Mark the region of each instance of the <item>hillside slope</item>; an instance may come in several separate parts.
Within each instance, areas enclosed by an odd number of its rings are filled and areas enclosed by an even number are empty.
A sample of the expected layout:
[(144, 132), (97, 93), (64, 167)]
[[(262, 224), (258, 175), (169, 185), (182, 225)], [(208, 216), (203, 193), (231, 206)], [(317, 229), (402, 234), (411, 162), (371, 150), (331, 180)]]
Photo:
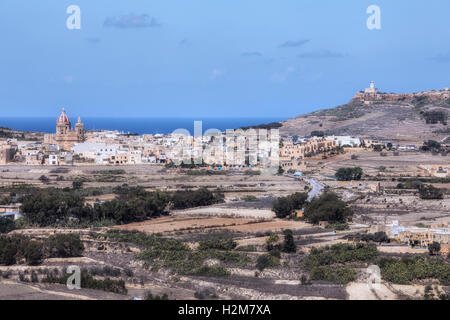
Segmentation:
[(441, 141), (450, 135), (450, 129), (446, 123), (450, 112), (450, 89), (438, 91), (431, 91), (409, 94), (393, 94), (383, 93), (369, 94), (362, 92), (358, 92), (349, 103), (330, 109), (315, 112), (285, 121), (279, 132), (284, 135), (297, 135), (301, 136), (310, 135), (312, 131), (322, 131), (327, 134), (350, 135), (402, 142), (419, 142), (430, 139)]

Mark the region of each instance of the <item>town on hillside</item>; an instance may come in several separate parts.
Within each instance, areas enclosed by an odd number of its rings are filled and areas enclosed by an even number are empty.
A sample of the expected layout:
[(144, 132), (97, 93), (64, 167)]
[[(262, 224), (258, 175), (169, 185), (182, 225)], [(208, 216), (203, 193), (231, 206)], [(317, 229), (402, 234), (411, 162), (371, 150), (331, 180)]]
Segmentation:
[[(246, 300), (448, 300), (450, 296), (450, 163), (446, 104), (450, 96), (449, 89), (402, 95), (381, 93), (372, 81), (368, 89), (357, 93), (350, 104), (278, 123), (191, 136), (187, 130), (164, 134), (135, 134), (85, 128), (81, 117), (73, 126), (65, 109), (56, 118), (55, 133), (23, 132), (4, 127), (0, 129), (0, 299), (20, 299), (181, 300), (241, 299)], [(409, 114), (410, 119), (396, 119), (399, 133), (390, 135), (397, 127), (385, 126), (380, 114), (389, 107), (393, 112)], [(400, 125), (409, 121), (420, 126), (417, 132), (403, 132)], [(80, 283), (67, 280), (74, 270), (80, 270)], [(363, 131), (355, 123), (379, 129)], [(333, 131), (333, 123), (344, 129)]]

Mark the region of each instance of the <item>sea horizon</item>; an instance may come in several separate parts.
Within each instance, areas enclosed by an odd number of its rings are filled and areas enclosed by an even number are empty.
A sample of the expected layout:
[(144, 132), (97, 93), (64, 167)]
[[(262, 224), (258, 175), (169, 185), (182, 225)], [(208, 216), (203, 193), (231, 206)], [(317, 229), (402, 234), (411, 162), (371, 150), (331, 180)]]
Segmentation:
[[(84, 124), (86, 130), (106, 130), (117, 131), (142, 135), (143, 134), (168, 134), (177, 129), (186, 129), (193, 134), (194, 128), (194, 121), (202, 121), (202, 126), (203, 132), (209, 129), (217, 129), (223, 131), (230, 129), (237, 129), (241, 127), (252, 126), (274, 122), (284, 121), (287, 117), (125, 117), (82, 117), (81, 120)], [(6, 127), (14, 130), (30, 132), (56, 133), (56, 117), (12, 117), (0, 117), (0, 127)], [(74, 117), (69, 117), (73, 127), (79, 118)]]

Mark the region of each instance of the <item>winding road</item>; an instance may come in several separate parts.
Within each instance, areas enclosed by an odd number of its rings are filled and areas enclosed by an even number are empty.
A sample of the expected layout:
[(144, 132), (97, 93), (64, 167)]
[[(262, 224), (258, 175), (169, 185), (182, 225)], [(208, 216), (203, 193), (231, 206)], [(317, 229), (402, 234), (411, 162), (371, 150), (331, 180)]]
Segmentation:
[(318, 196), (323, 189), (324, 189), (324, 185), (317, 181), (313, 179), (303, 179), (312, 186), (312, 188), (310, 192), (309, 192), (307, 201), (309, 202)]
[[(315, 180), (311, 178), (303, 178), (303, 180), (307, 182), (312, 188), (308, 194), (308, 198), (307, 201), (309, 202), (315, 198), (321, 193), (324, 188), (324, 185), (316, 180)], [(284, 175), (293, 178), (297, 179), (299, 178), (293, 175), (286, 175), (288, 174)]]

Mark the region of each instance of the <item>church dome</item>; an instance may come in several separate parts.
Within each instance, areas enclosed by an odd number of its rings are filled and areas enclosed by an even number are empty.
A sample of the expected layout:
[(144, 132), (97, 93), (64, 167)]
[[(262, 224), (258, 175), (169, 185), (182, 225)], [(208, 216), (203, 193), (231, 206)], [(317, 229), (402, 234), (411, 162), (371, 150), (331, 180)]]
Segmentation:
[(63, 107), (62, 112), (57, 121), (57, 123), (70, 123), (69, 119), (66, 114), (64, 109)]

